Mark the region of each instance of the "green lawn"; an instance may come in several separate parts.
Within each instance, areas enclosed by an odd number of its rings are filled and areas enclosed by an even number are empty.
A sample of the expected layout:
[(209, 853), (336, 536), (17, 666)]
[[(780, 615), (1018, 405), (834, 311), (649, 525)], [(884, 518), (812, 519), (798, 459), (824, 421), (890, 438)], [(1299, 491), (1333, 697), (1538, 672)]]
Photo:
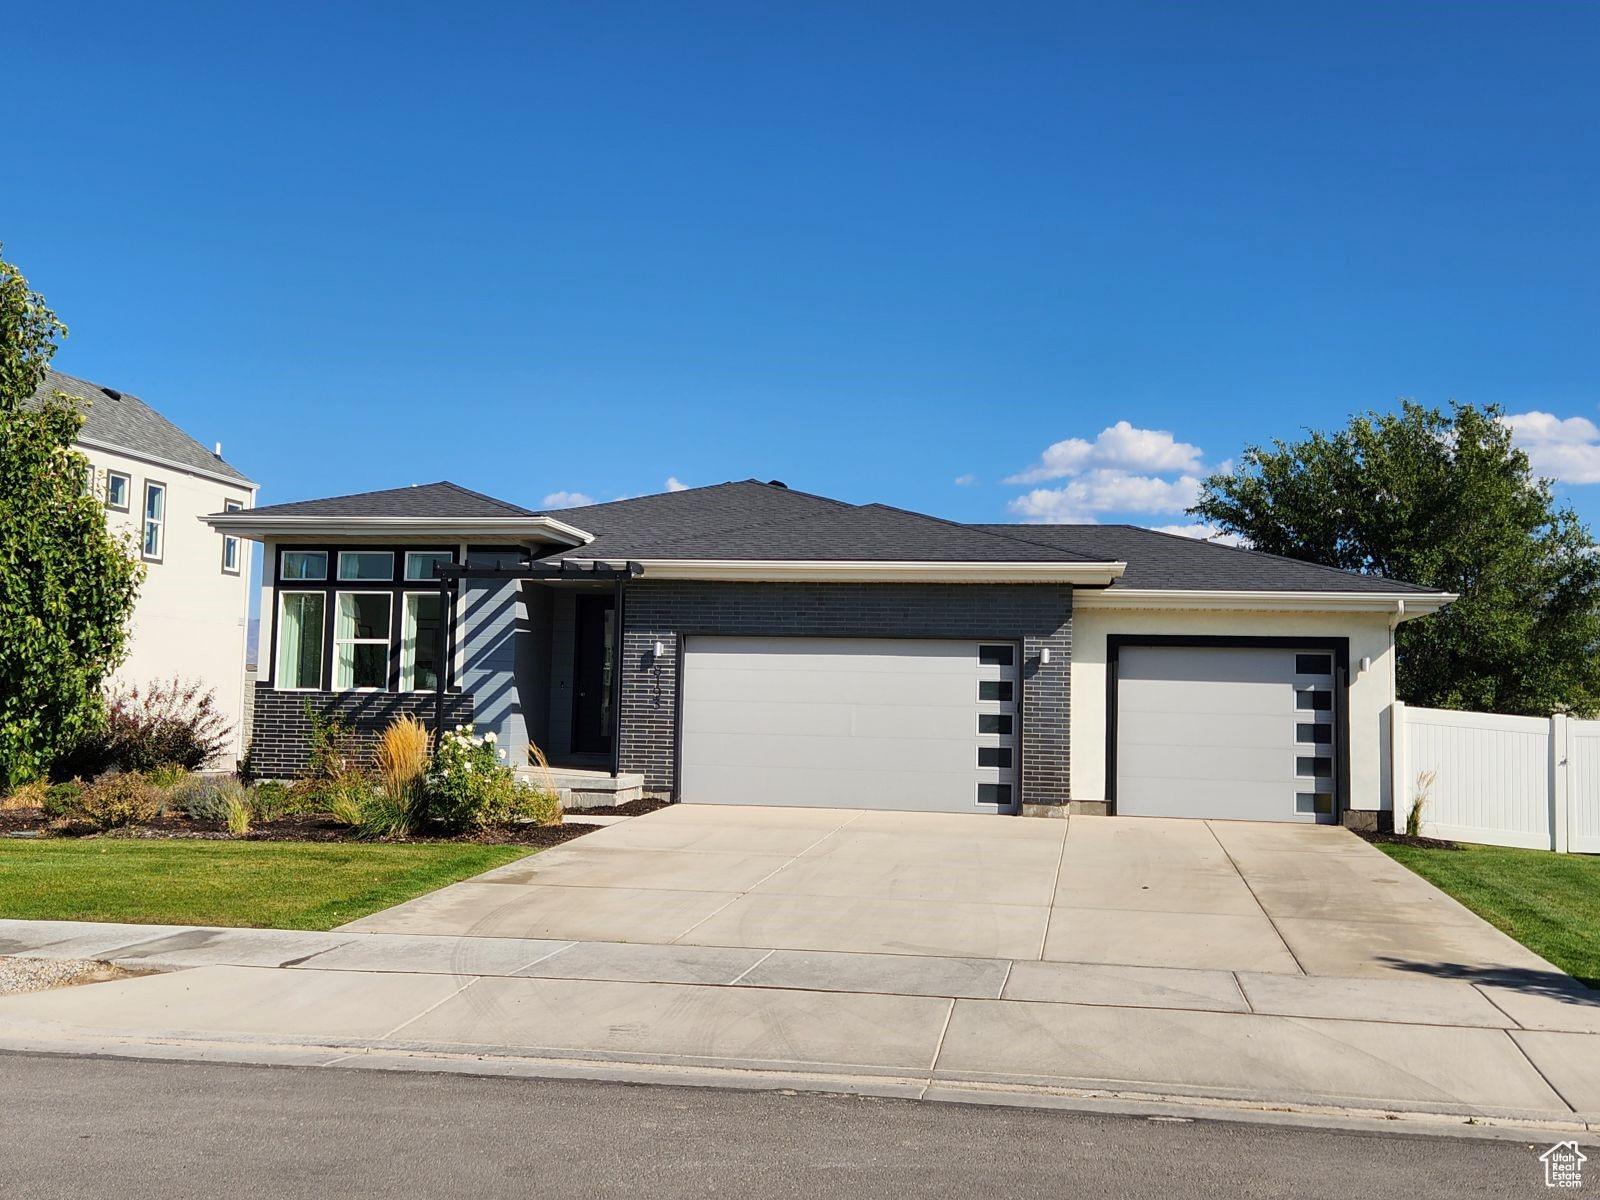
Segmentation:
[(1378, 847), (1544, 958), (1594, 988), (1600, 988), (1600, 857), (1475, 845), (1452, 851), (1381, 842)]
[(524, 856), (527, 849), (513, 846), (436, 843), (381, 844), (94, 839), (0, 840), (0, 917), (325, 930)]

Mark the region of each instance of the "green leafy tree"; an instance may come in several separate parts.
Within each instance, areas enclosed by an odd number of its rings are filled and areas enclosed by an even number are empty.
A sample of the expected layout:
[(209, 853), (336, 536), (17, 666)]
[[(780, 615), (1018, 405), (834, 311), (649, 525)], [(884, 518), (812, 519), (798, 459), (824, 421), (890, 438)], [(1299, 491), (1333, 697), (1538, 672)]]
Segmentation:
[(0, 791), (42, 774), (55, 758), (94, 726), (102, 714), (101, 684), (124, 654), (128, 621), (143, 572), (128, 543), (109, 534), (102, 505), (89, 492), (89, 461), (72, 447), (84, 420), (71, 398), (59, 393), (37, 405), (32, 401), (65, 328), (14, 266), (0, 258)]
[(1235, 471), (1210, 476), (1192, 512), (1243, 538), (1258, 550), (1459, 593), (1460, 599), (1437, 615), (1403, 624), (1396, 633), (1400, 698), (1425, 706), (1540, 715), (1563, 709), (1586, 714), (1600, 709), (1600, 563), (1589, 531), (1571, 509), (1555, 507), (1548, 482), (1532, 475), (1527, 455), (1515, 447), (1499, 408), (1454, 404), (1446, 412), (1407, 401), (1397, 413), (1368, 412), (1335, 433), (1312, 433), (1306, 441), (1248, 447)]

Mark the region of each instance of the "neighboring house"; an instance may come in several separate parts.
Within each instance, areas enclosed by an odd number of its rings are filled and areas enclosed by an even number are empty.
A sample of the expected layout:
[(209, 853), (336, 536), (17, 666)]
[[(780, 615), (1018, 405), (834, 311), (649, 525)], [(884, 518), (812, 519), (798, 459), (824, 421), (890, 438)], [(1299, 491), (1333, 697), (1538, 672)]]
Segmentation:
[(200, 518), (217, 511), (251, 508), (257, 485), (205, 447), (134, 396), (50, 370), (35, 399), (60, 391), (78, 399), (86, 419), (76, 444), (91, 464), (90, 489), (105, 504), (112, 533), (128, 532), (147, 571), (132, 615), (127, 657), (110, 682), (115, 686), (143, 685), (173, 678), (197, 682), (215, 691), (218, 708), (233, 726), (232, 743), (216, 764), (230, 767), (242, 753), (248, 735), (243, 715), (246, 630), (251, 590), (251, 557), (248, 543), (208, 528)]
[(542, 514), (444, 483), (211, 515), (213, 529), (266, 543), (266, 569), (253, 759), (264, 774), (294, 774), (306, 764), (307, 712), (341, 713), (369, 735), (401, 711), (433, 720), (442, 693), (445, 722), (494, 730), (519, 765), (531, 739), (559, 766), (591, 768), (679, 801), (1056, 814), (1071, 811), (1373, 824), (1392, 804), (1386, 767), (1394, 690), (1393, 627), (1446, 605), (1453, 597), (1420, 587), (1124, 526), (963, 525), (880, 505), (855, 505), (749, 480)]

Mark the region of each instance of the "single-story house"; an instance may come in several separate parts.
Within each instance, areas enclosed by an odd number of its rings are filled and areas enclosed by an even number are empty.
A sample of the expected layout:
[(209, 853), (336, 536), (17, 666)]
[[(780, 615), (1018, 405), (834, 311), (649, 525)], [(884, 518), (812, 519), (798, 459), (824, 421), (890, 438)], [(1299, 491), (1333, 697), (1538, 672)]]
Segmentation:
[(534, 742), (581, 795), (662, 795), (682, 802), (856, 807), (1050, 816), (1074, 812), (1372, 824), (1393, 807), (1386, 764), (1394, 694), (1394, 627), (1450, 603), (1449, 593), (1128, 526), (961, 524), (878, 504), (856, 505), (752, 480), (539, 513), (446, 482), (215, 514), (205, 519), (219, 532), (265, 543), (262, 638), (250, 761), (260, 774), (290, 776), (306, 768), (309, 707), (373, 732), (401, 712), (492, 731), (520, 767)]

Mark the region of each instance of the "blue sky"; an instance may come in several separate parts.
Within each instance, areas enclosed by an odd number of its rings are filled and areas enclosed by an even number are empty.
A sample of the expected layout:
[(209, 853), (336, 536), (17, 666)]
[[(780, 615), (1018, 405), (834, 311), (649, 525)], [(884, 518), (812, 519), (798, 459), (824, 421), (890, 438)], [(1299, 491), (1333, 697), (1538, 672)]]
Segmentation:
[(1600, 145), (1600, 7), (1588, 1), (1505, 4), (638, 3), (222, 5), (64, 3), (7, 12), (8, 123), (0, 227), (6, 250), (73, 328), (58, 367), (139, 394), (263, 483), (262, 503), (447, 478), (533, 507), (575, 494), (599, 499), (754, 476), (856, 501), (878, 500), (966, 520), (1064, 518), (1182, 526), (1194, 479), (1252, 442), (1290, 436), (1405, 397), (1502, 403), (1563, 496), (1600, 525)]

